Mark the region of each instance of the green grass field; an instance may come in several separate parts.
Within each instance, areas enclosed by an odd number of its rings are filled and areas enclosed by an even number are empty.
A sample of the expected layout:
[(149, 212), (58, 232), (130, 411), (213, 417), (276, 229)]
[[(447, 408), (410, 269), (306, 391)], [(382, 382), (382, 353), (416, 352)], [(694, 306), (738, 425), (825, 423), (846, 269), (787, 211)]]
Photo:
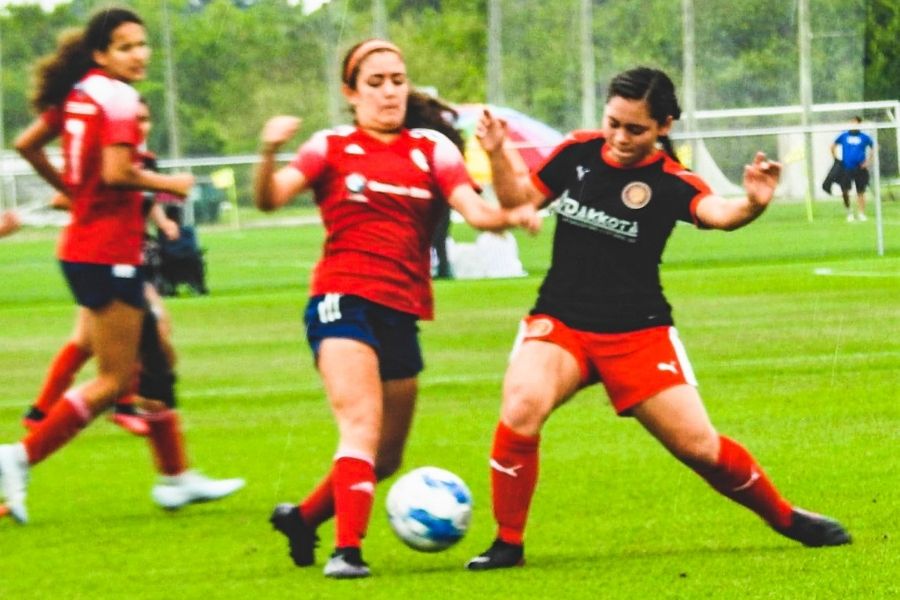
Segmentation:
[[(754, 515), (722, 498), (664, 452), (634, 421), (615, 417), (600, 387), (585, 391), (553, 417), (544, 431), (540, 482), (528, 528), (527, 567), (510, 572), (468, 573), (461, 566), (493, 539), (486, 459), (498, 412), (501, 377), (517, 323), (530, 306), (547, 261), (550, 231), (534, 239), (519, 237), (522, 259), (531, 276), (522, 279), (436, 283), (438, 320), (421, 326), (427, 368), (421, 378), (421, 397), (404, 469), (433, 463), (456, 472), (470, 484), (476, 501), (472, 530), (458, 546), (434, 555), (413, 553), (392, 536), (382, 507), (388, 485), (380, 486), (364, 552), (375, 577), (357, 582), (325, 580), (320, 568), (332, 542), (333, 525), (323, 525), (319, 566), (299, 571), (286, 556), (286, 543), (266, 523), (274, 503), (300, 499), (328, 467), (335, 443), (335, 431), (303, 338), (301, 315), (309, 272), (319, 254), (320, 227), (203, 230), (212, 296), (170, 300), (181, 364), (179, 390), (190, 454), (196, 467), (213, 476), (245, 476), (249, 485), (233, 498), (168, 514), (155, 508), (148, 495), (154, 479), (146, 444), (102, 419), (32, 473), (27, 527), (0, 519), (0, 595), (1, 599), (390, 598), (884, 598), (900, 596), (900, 509), (897, 492), (900, 451), (900, 202), (885, 205), (885, 257), (875, 256), (875, 224), (846, 224), (836, 203), (818, 205), (816, 222), (808, 223), (801, 205), (776, 206), (756, 224), (731, 234), (680, 227), (671, 240), (663, 267), (665, 286), (712, 418), (721, 431), (742, 441), (757, 457), (787, 497), (799, 505), (838, 517), (855, 535), (852, 547), (806, 549), (771, 532)], [(21, 437), (20, 415), (35, 394), (52, 355), (68, 335), (75, 310), (53, 259), (53, 233), (28, 231), (0, 242), (0, 442)], [(472, 233), (455, 226), (457, 239), (471, 239)]]

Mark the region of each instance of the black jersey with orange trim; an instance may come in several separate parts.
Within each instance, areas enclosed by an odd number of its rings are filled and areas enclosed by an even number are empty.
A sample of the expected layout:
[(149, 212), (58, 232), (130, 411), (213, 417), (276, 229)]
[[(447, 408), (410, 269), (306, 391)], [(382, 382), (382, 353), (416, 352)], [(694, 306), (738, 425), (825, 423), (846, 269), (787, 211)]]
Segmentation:
[(597, 332), (624, 332), (673, 323), (670, 306), (664, 297), (659, 272), (662, 253), (677, 220), (697, 224), (696, 207), (699, 200), (713, 193), (705, 182), (662, 151), (655, 152), (636, 165), (624, 166), (609, 157), (605, 140), (599, 132), (576, 132), (569, 136), (531, 178), (548, 199), (559, 198), (552, 208), (557, 217), (551, 266), (541, 286), (533, 314), (549, 314), (576, 329)]

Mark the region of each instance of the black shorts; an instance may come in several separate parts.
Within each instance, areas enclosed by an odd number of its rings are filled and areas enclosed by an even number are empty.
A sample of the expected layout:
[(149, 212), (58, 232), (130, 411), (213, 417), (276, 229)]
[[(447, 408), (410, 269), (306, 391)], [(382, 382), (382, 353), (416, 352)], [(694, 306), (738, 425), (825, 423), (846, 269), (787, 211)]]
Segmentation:
[(842, 191), (850, 192), (851, 186), (855, 186), (856, 193), (863, 193), (867, 188), (870, 175), (868, 169), (861, 168), (850, 170), (844, 170), (839, 181)]
[(395, 310), (356, 296), (340, 294), (326, 294), (311, 297), (305, 311), (304, 317), (307, 339), (316, 358), (322, 341), (327, 338), (344, 338), (357, 340), (371, 346), (378, 356), (380, 377), (384, 381), (413, 377), (423, 370), (424, 366), (418, 338), (417, 316)]
[(78, 305), (95, 310), (106, 306), (116, 299), (138, 308), (145, 307), (143, 270), (140, 266), (130, 265), (110, 265), (64, 261), (60, 261), (61, 268)]

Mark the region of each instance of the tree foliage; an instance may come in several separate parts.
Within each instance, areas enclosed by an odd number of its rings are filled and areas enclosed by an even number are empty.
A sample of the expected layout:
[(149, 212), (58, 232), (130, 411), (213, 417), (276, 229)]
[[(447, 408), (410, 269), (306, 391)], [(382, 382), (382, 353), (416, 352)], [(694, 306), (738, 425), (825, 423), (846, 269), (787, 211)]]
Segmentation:
[[(260, 126), (270, 114), (301, 114), (307, 132), (349, 119), (340, 97), (336, 70), (345, 50), (372, 33), (372, 0), (335, 0), (308, 15), (287, 0), (134, 0), (122, 3), (134, 7), (145, 19), (154, 53), (148, 80), (139, 86), (155, 111), (156, 126), (150, 145), (163, 151), (169, 146), (166, 104), (163, 6), (168, 8), (176, 81), (176, 117), (183, 155), (247, 153), (255, 148)], [(795, 104), (798, 100), (796, 3), (773, 0), (695, 0), (698, 109)], [(580, 125), (581, 74), (579, 0), (503, 0), (503, 75), (505, 103), (566, 131)], [(896, 0), (811, 0), (815, 102), (898, 98), (900, 67), (896, 40), (900, 38), (900, 12)], [(443, 97), (456, 102), (483, 102), (486, 88), (487, 0), (386, 0), (390, 37), (404, 49), (410, 73), (416, 85), (434, 87)], [(674, 0), (593, 0), (593, 36), (599, 101), (611, 76), (639, 63), (665, 69), (679, 82), (682, 75), (681, 3)], [(1, 14), (4, 122), (7, 142), (33, 118), (28, 103), (31, 68), (37, 58), (53, 50), (55, 38), (63, 28), (82, 25), (93, 9), (107, 4), (107, 0), (74, 0), (47, 13), (34, 6), (10, 6)]]

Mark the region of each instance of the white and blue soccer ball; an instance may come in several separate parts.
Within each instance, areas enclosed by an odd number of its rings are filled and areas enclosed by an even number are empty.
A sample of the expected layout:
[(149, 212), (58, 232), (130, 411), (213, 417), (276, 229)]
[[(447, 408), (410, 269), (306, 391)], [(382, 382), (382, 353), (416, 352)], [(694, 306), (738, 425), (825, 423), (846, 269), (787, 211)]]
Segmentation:
[(445, 469), (428, 466), (415, 469), (401, 476), (391, 487), (387, 496), (386, 505), (391, 527), (398, 537), (408, 546), (418, 551), (435, 552), (447, 549), (463, 538), (468, 528), (472, 513), (472, 494), (461, 478)]

